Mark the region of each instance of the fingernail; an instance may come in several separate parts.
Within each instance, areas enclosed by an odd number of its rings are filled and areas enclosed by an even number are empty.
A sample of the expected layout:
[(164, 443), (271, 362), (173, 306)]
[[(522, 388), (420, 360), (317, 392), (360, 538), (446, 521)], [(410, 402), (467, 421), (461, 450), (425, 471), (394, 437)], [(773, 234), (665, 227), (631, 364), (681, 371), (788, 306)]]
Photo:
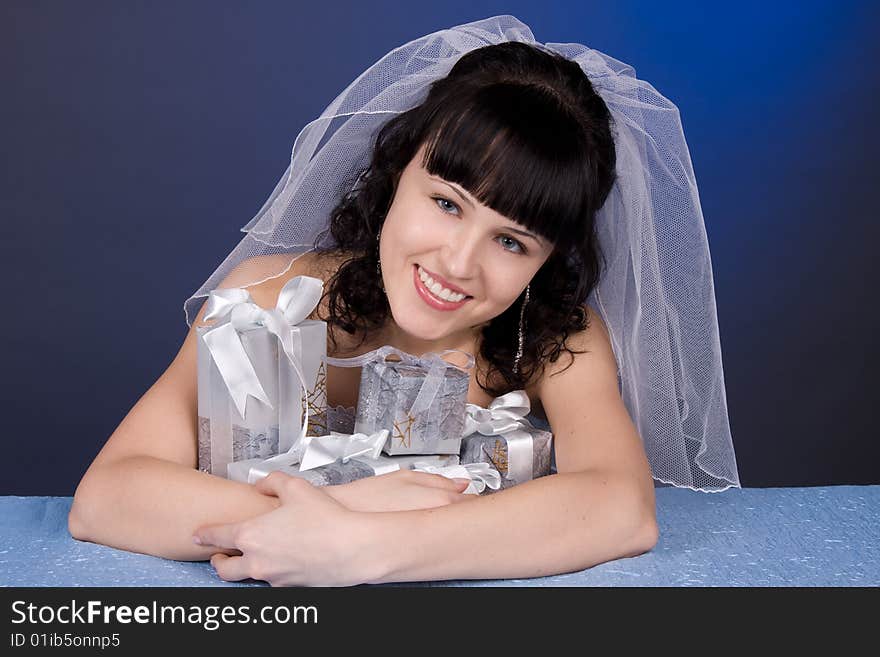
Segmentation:
[(194, 544), (201, 545), (202, 545), (202, 542), (200, 538), (199, 537), (194, 535), (192, 538)]
[(460, 485), (463, 484), (470, 484), (470, 480), (469, 479), (459, 478), (454, 478), (454, 481)]

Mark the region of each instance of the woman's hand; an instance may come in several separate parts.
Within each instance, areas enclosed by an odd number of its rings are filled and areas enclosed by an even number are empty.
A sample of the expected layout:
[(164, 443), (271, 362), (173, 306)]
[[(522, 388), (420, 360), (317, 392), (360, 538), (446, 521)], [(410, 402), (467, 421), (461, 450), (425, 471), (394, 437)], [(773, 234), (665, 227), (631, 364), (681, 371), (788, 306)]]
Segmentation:
[[(220, 577), (228, 582), (250, 578), (267, 581), (273, 586), (347, 586), (368, 582), (375, 577), (376, 542), (370, 528), (369, 514), (358, 513), (347, 508), (323, 490), (304, 480), (274, 471), (255, 485), (261, 493), (279, 497), (280, 505), (277, 509), (242, 522), (200, 527), (193, 536), (196, 543), (218, 547), (218, 552), (212, 556), (211, 562)], [(229, 556), (219, 550), (239, 550), (242, 556)]]
[(391, 473), (368, 477), (345, 484), (323, 487), (326, 492), (350, 510), (362, 512), (403, 511), (433, 508), (463, 501), (475, 496), (462, 494), (470, 482), (466, 479), (451, 479), (440, 475), (408, 470), (400, 470)]

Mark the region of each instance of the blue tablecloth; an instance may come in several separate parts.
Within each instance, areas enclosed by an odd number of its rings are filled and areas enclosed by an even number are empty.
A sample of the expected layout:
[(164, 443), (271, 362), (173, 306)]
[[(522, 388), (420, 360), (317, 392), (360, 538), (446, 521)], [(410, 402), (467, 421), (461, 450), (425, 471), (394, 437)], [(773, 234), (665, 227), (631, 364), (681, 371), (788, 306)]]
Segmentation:
[[(424, 584), (442, 586), (880, 586), (880, 486), (837, 486), (808, 488), (735, 489), (709, 494), (674, 488), (657, 488), (657, 506), (661, 537), (653, 551), (638, 557), (608, 562), (580, 572), (534, 579), (441, 581)], [(67, 515), (72, 499), (68, 497), (6, 497), (0, 497), (0, 586), (267, 586), (264, 582), (229, 583), (219, 579), (208, 562), (177, 562), (74, 540), (67, 531)]]

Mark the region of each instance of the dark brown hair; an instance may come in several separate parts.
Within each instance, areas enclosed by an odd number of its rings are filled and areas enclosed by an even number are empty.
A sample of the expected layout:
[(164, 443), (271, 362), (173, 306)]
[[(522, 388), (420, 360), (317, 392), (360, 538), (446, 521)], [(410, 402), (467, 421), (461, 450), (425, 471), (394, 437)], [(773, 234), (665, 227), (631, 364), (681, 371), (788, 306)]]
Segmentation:
[[(424, 166), (431, 174), (458, 184), (485, 205), (542, 236), (553, 244), (552, 254), (530, 282), (530, 302), (526, 305), (524, 347), (519, 372), (513, 371), (522, 298), (483, 327), (479, 354), (489, 367), (481, 387), (494, 396), (525, 387), (541, 374), (547, 361), (555, 362), (562, 351), (570, 351), (564, 342), (571, 333), (588, 328), (584, 302), (599, 280), (602, 256), (595, 236), (594, 219), (614, 184), (616, 158), (609, 110), (578, 64), (544, 48), (518, 42), (506, 42), (469, 51), (459, 59), (446, 77), (433, 82), (423, 103), (389, 120), (377, 133), (369, 166), (332, 212), (329, 227), (315, 241), (315, 251), (339, 251), (350, 255), (327, 283), (327, 321), (351, 334), (360, 331), (363, 339), (384, 325), (391, 311), (377, 275), (377, 237), (392, 202), (400, 175), (423, 144), (426, 148)], [(490, 385), (499, 375), (504, 384)]]

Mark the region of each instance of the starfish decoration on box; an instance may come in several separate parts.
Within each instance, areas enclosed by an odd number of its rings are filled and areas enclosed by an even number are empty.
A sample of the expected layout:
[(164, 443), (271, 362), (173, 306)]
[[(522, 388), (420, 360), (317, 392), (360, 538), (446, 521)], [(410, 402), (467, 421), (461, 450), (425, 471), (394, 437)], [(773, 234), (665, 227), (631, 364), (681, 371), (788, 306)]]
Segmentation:
[(506, 444), (502, 439), (496, 439), (493, 450), (491, 455), (487, 450), (485, 443), (481, 446), (481, 450), (488, 459), (491, 465), (503, 476), (507, 476), (508, 466), (508, 462)]
[[(315, 436), (320, 436), (327, 435), (326, 394), (326, 371), (324, 362), (321, 362), (316, 376), (316, 382), (314, 388), (307, 393), (307, 399), (309, 415), (309, 427), (306, 435)], [(305, 404), (301, 412), (305, 413)]]
[(393, 438), (398, 438), (401, 442), (401, 446), (408, 448), (411, 446), (411, 438), (412, 426), (416, 419), (411, 415), (407, 414), (407, 419), (400, 422), (394, 422), (393, 426), (394, 426)]

